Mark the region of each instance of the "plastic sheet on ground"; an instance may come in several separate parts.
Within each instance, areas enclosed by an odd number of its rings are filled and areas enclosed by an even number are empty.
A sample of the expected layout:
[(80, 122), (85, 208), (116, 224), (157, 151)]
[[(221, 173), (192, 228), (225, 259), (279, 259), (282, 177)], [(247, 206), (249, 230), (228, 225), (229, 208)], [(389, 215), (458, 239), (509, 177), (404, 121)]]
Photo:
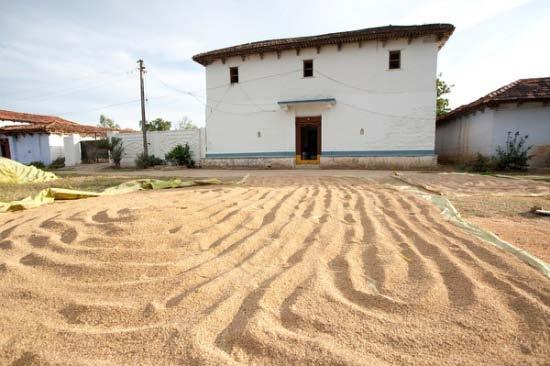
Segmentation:
[(56, 200), (70, 200), (128, 193), (143, 190), (150, 190), (187, 187), (199, 185), (218, 184), (223, 183), (218, 179), (210, 179), (183, 181), (179, 179), (164, 180), (148, 179), (139, 179), (126, 182), (116, 186), (108, 188), (101, 192), (84, 191), (58, 188), (50, 188), (44, 189), (34, 196), (25, 198), (21, 200), (4, 203), (0, 201), (0, 212), (8, 212), (22, 210), (37, 207), (46, 204), (52, 203)]
[[(409, 185), (399, 187), (415, 193), (426, 200), (431, 202), (441, 209), (441, 214), (453, 223), (468, 232), (479, 238), (512, 254), (550, 278), (550, 264), (539, 258), (527, 251), (517, 247), (503, 240), (493, 233), (487, 230), (482, 229), (470, 223), (463, 219), (458, 211), (450, 201), (439, 193), (430, 192), (423, 187), (424, 191), (420, 190), (416, 185)], [(408, 182), (398, 177), (394, 177), (408, 184)]]
[(39, 182), (45, 182), (57, 179), (59, 178), (53, 173), (44, 171), (32, 166), (28, 166), (6, 158), (0, 157), (0, 183), (17, 184)]

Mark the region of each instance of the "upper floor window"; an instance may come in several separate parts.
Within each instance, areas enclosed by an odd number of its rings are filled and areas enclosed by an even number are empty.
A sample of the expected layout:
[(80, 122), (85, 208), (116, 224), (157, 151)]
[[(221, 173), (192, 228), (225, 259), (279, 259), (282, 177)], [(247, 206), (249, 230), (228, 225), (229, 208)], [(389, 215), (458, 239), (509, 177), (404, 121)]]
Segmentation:
[(238, 67), (230, 67), (230, 83), (232, 84), (237, 83), (239, 82), (239, 78)]
[(400, 50), (396, 50), (394, 51), (389, 51), (389, 69), (400, 69), (401, 67), (401, 52)]
[(303, 77), (313, 77), (313, 60), (304, 60), (303, 63)]

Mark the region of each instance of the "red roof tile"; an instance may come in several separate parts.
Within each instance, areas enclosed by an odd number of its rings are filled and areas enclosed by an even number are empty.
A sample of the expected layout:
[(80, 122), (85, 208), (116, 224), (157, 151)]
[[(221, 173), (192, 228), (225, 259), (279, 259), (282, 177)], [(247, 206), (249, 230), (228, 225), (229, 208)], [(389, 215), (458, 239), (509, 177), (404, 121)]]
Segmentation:
[(217, 59), (235, 56), (243, 56), (256, 53), (273, 52), (291, 49), (296, 49), (354, 42), (376, 40), (389, 40), (403, 38), (409, 38), (420, 37), (428, 35), (436, 35), (442, 46), (451, 35), (455, 29), (453, 25), (449, 24), (425, 24), (421, 25), (393, 26), (394, 25), (341, 32), (312, 36), (267, 40), (243, 44), (202, 53), (193, 56), (193, 60), (205, 66)]
[(517, 102), (540, 101), (546, 102), (550, 101), (550, 77), (544, 77), (540, 78), (519, 79), (494, 91), (471, 103), (461, 106), (438, 118), (436, 121), (441, 122), (453, 119), (486, 107), (494, 107), (502, 103), (511, 102)]
[(109, 129), (86, 125), (83, 125), (54, 116), (40, 115), (16, 112), (4, 110), (0, 110), (0, 121), (7, 121), (25, 123), (25, 124), (12, 125), (0, 127), (0, 133), (7, 134), (36, 133), (75, 133), (87, 135), (104, 135), (112, 129)]

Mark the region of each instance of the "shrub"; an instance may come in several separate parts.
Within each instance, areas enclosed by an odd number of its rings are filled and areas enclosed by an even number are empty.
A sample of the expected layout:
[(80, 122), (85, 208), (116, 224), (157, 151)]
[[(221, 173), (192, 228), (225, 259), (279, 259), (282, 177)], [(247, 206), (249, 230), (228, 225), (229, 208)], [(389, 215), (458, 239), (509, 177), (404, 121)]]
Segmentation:
[(484, 154), (478, 153), (477, 152), (476, 158), (473, 160), (471, 165), (468, 170), (472, 171), (473, 172), (487, 172), (493, 169), (493, 162), (491, 158), (483, 155)]
[(144, 153), (140, 153), (135, 160), (135, 163), (137, 167), (143, 169), (157, 165), (163, 165), (164, 163), (163, 159), (158, 158), (153, 155), (146, 156)]
[(513, 133), (509, 131), (507, 134), (507, 140), (505, 146), (503, 147), (499, 145), (496, 150), (496, 165), (499, 170), (514, 170), (523, 171), (528, 169), (528, 160), (530, 157), (528, 153), (532, 146), (526, 146), (528, 135), (521, 136), (519, 132)]
[(180, 144), (173, 148), (170, 152), (165, 155), (166, 160), (169, 161), (174, 162), (176, 165), (190, 167), (188, 168), (194, 167), (194, 162), (192, 158), (192, 153), (188, 144), (186, 142), (185, 146)]
[(102, 141), (100, 146), (108, 148), (109, 154), (115, 165), (115, 167), (119, 168), (122, 157), (124, 150), (123, 144), (122, 143), (122, 139), (118, 137), (112, 137), (109, 139)]
[(135, 160), (135, 164), (137, 168), (143, 169), (148, 167), (148, 157), (143, 153), (139, 153), (141, 154), (138, 154)]
[(43, 169), (45, 168), (45, 164), (41, 161), (34, 161), (32, 162), (27, 165), (32, 166), (33, 166), (39, 169)]
[(47, 167), (50, 169), (57, 169), (65, 167), (65, 157), (58, 157)]
[(163, 159), (153, 156), (155, 155), (150, 155), (149, 158), (149, 162), (150, 166), (161, 165), (165, 165), (165, 161)]

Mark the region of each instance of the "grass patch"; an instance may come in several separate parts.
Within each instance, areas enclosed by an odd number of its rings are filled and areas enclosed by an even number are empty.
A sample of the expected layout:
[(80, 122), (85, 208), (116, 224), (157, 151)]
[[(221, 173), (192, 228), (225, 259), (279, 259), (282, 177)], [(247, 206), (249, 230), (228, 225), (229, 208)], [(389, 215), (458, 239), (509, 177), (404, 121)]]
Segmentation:
[[(0, 201), (7, 202), (18, 200), (29, 196), (33, 196), (43, 189), (52, 187), (59, 188), (73, 189), (100, 192), (107, 188), (129, 181), (143, 178), (141, 177), (120, 177), (98, 176), (63, 176), (56, 180), (38, 183), (16, 184), (0, 184)], [(167, 176), (161, 179), (169, 179)]]

